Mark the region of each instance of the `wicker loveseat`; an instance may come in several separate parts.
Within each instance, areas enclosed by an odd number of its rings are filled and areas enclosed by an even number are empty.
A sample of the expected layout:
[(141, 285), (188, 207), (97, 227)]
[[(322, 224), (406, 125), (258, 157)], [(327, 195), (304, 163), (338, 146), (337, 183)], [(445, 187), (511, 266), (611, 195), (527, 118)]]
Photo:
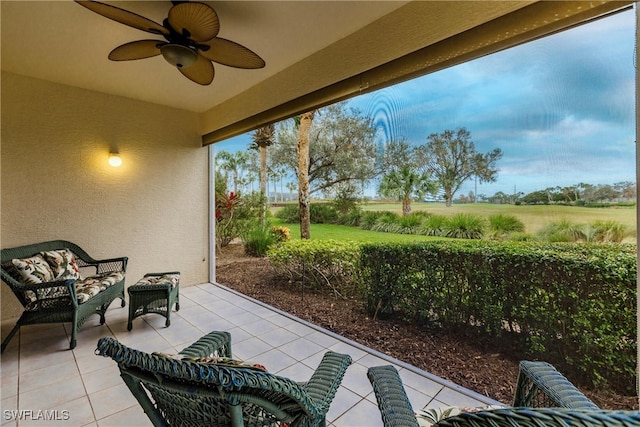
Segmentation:
[(117, 362), (122, 378), (155, 426), (281, 426), (297, 427), (326, 426), (326, 415), (351, 360), (350, 356), (328, 351), (309, 380), (303, 384), (270, 373), (262, 366), (246, 362), (228, 360), (231, 356), (231, 338), (229, 333), (213, 331), (175, 355), (144, 352), (127, 347), (111, 337), (100, 338), (95, 354), (111, 357)]
[[(455, 411), (456, 415), (444, 417), (435, 423), (433, 427), (537, 427), (605, 427), (640, 426), (640, 411), (609, 411), (600, 409), (551, 365), (545, 362), (522, 361), (516, 387), (516, 393), (512, 407), (476, 411), (468, 410)], [(369, 368), (367, 375), (372, 385), (385, 427), (418, 427), (425, 424), (423, 419), (419, 422), (409, 400), (397, 371), (393, 366), (388, 365)]]
[(105, 323), (105, 312), (114, 299), (121, 298), (123, 308), (125, 304), (124, 287), (127, 257), (123, 257), (101, 260), (95, 260), (76, 244), (61, 240), (57, 240), (11, 248), (5, 248), (0, 251), (0, 276), (3, 282), (7, 284), (25, 309), (12, 330), (3, 341), (1, 350), (4, 351), (9, 342), (21, 326), (48, 323), (71, 322), (70, 349), (76, 348), (78, 330), (88, 317), (95, 314), (99, 315), (101, 324)]

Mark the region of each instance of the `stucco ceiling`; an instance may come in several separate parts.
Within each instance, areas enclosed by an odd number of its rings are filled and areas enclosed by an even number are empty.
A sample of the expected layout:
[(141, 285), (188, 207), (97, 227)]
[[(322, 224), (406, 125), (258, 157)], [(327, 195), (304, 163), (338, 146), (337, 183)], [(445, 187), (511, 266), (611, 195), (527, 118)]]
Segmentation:
[[(98, 15), (71, 1), (1, 1), (2, 70), (65, 84), (197, 112), (203, 112), (286, 68), (403, 5), (405, 1), (336, 1), (326, 2), (304, 1), (215, 1), (205, 2), (216, 10), (220, 21), (220, 36), (244, 44), (266, 60), (266, 68), (258, 70), (242, 70), (215, 64), (216, 77), (210, 86), (201, 86), (186, 79), (160, 56), (136, 61), (112, 62), (106, 57), (114, 47), (129, 41), (154, 38), (151, 34), (126, 26)], [(105, 2), (136, 13), (159, 23), (165, 18), (172, 4), (168, 1), (147, 1)]]

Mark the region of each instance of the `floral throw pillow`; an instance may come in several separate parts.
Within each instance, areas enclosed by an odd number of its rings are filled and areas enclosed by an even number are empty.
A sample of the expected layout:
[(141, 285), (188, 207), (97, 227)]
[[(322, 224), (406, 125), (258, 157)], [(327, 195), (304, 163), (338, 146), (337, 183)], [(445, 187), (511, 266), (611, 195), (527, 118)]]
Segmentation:
[(16, 279), (25, 284), (36, 284), (49, 282), (53, 281), (55, 276), (49, 265), (41, 255), (36, 255), (32, 257), (21, 259), (13, 259), (11, 261)]
[(224, 357), (213, 356), (197, 357), (193, 357), (176, 354), (168, 354), (157, 352), (153, 353), (153, 354), (173, 359), (199, 363), (204, 363), (223, 367), (238, 368), (247, 368), (267, 372), (267, 370), (265, 366), (261, 364)]
[(488, 406), (476, 407), (458, 407), (452, 406), (439, 408), (425, 409), (416, 412), (416, 418), (420, 427), (431, 427), (443, 419), (468, 412), (475, 412), (496, 409), (500, 409), (505, 407), (498, 405), (486, 405)]
[(223, 357), (204, 357), (200, 358), (192, 358), (188, 359), (188, 360), (200, 363), (205, 363), (224, 367), (237, 368), (247, 368), (267, 372), (267, 370), (265, 366), (261, 364), (253, 362), (244, 361)]
[(81, 279), (78, 266), (74, 254), (68, 249), (45, 251), (40, 253), (47, 262), (53, 272), (55, 280), (61, 280), (74, 279), (78, 280)]

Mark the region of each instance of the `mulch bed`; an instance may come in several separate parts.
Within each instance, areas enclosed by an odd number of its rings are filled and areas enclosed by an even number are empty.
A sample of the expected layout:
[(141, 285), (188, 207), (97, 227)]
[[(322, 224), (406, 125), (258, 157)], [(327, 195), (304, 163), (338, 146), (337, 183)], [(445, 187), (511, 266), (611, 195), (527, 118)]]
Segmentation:
[[(518, 369), (518, 360), (476, 340), (470, 340), (462, 334), (443, 333), (397, 319), (372, 319), (366, 314), (360, 301), (343, 299), (308, 291), (302, 292), (299, 284), (291, 284), (276, 275), (267, 258), (253, 258), (245, 255), (241, 245), (233, 244), (218, 250), (216, 277), (219, 283), (317, 325), (443, 378), (501, 402), (509, 404), (513, 398)], [(584, 393), (603, 409), (638, 409), (638, 397), (624, 396), (583, 389)]]

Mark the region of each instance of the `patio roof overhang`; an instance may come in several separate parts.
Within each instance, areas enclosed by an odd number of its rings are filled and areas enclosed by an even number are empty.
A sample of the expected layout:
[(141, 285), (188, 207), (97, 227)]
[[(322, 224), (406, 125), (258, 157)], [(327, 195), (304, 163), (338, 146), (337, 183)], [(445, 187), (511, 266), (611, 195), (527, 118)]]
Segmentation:
[[(419, 2), (407, 4), (348, 37), (319, 51), (272, 77), (207, 111), (203, 116), (203, 145), (214, 143), (319, 107), (396, 84), (558, 32), (632, 7), (633, 1), (594, 2), (574, 1), (518, 2)], [(379, 29), (393, 28), (393, 34)]]

